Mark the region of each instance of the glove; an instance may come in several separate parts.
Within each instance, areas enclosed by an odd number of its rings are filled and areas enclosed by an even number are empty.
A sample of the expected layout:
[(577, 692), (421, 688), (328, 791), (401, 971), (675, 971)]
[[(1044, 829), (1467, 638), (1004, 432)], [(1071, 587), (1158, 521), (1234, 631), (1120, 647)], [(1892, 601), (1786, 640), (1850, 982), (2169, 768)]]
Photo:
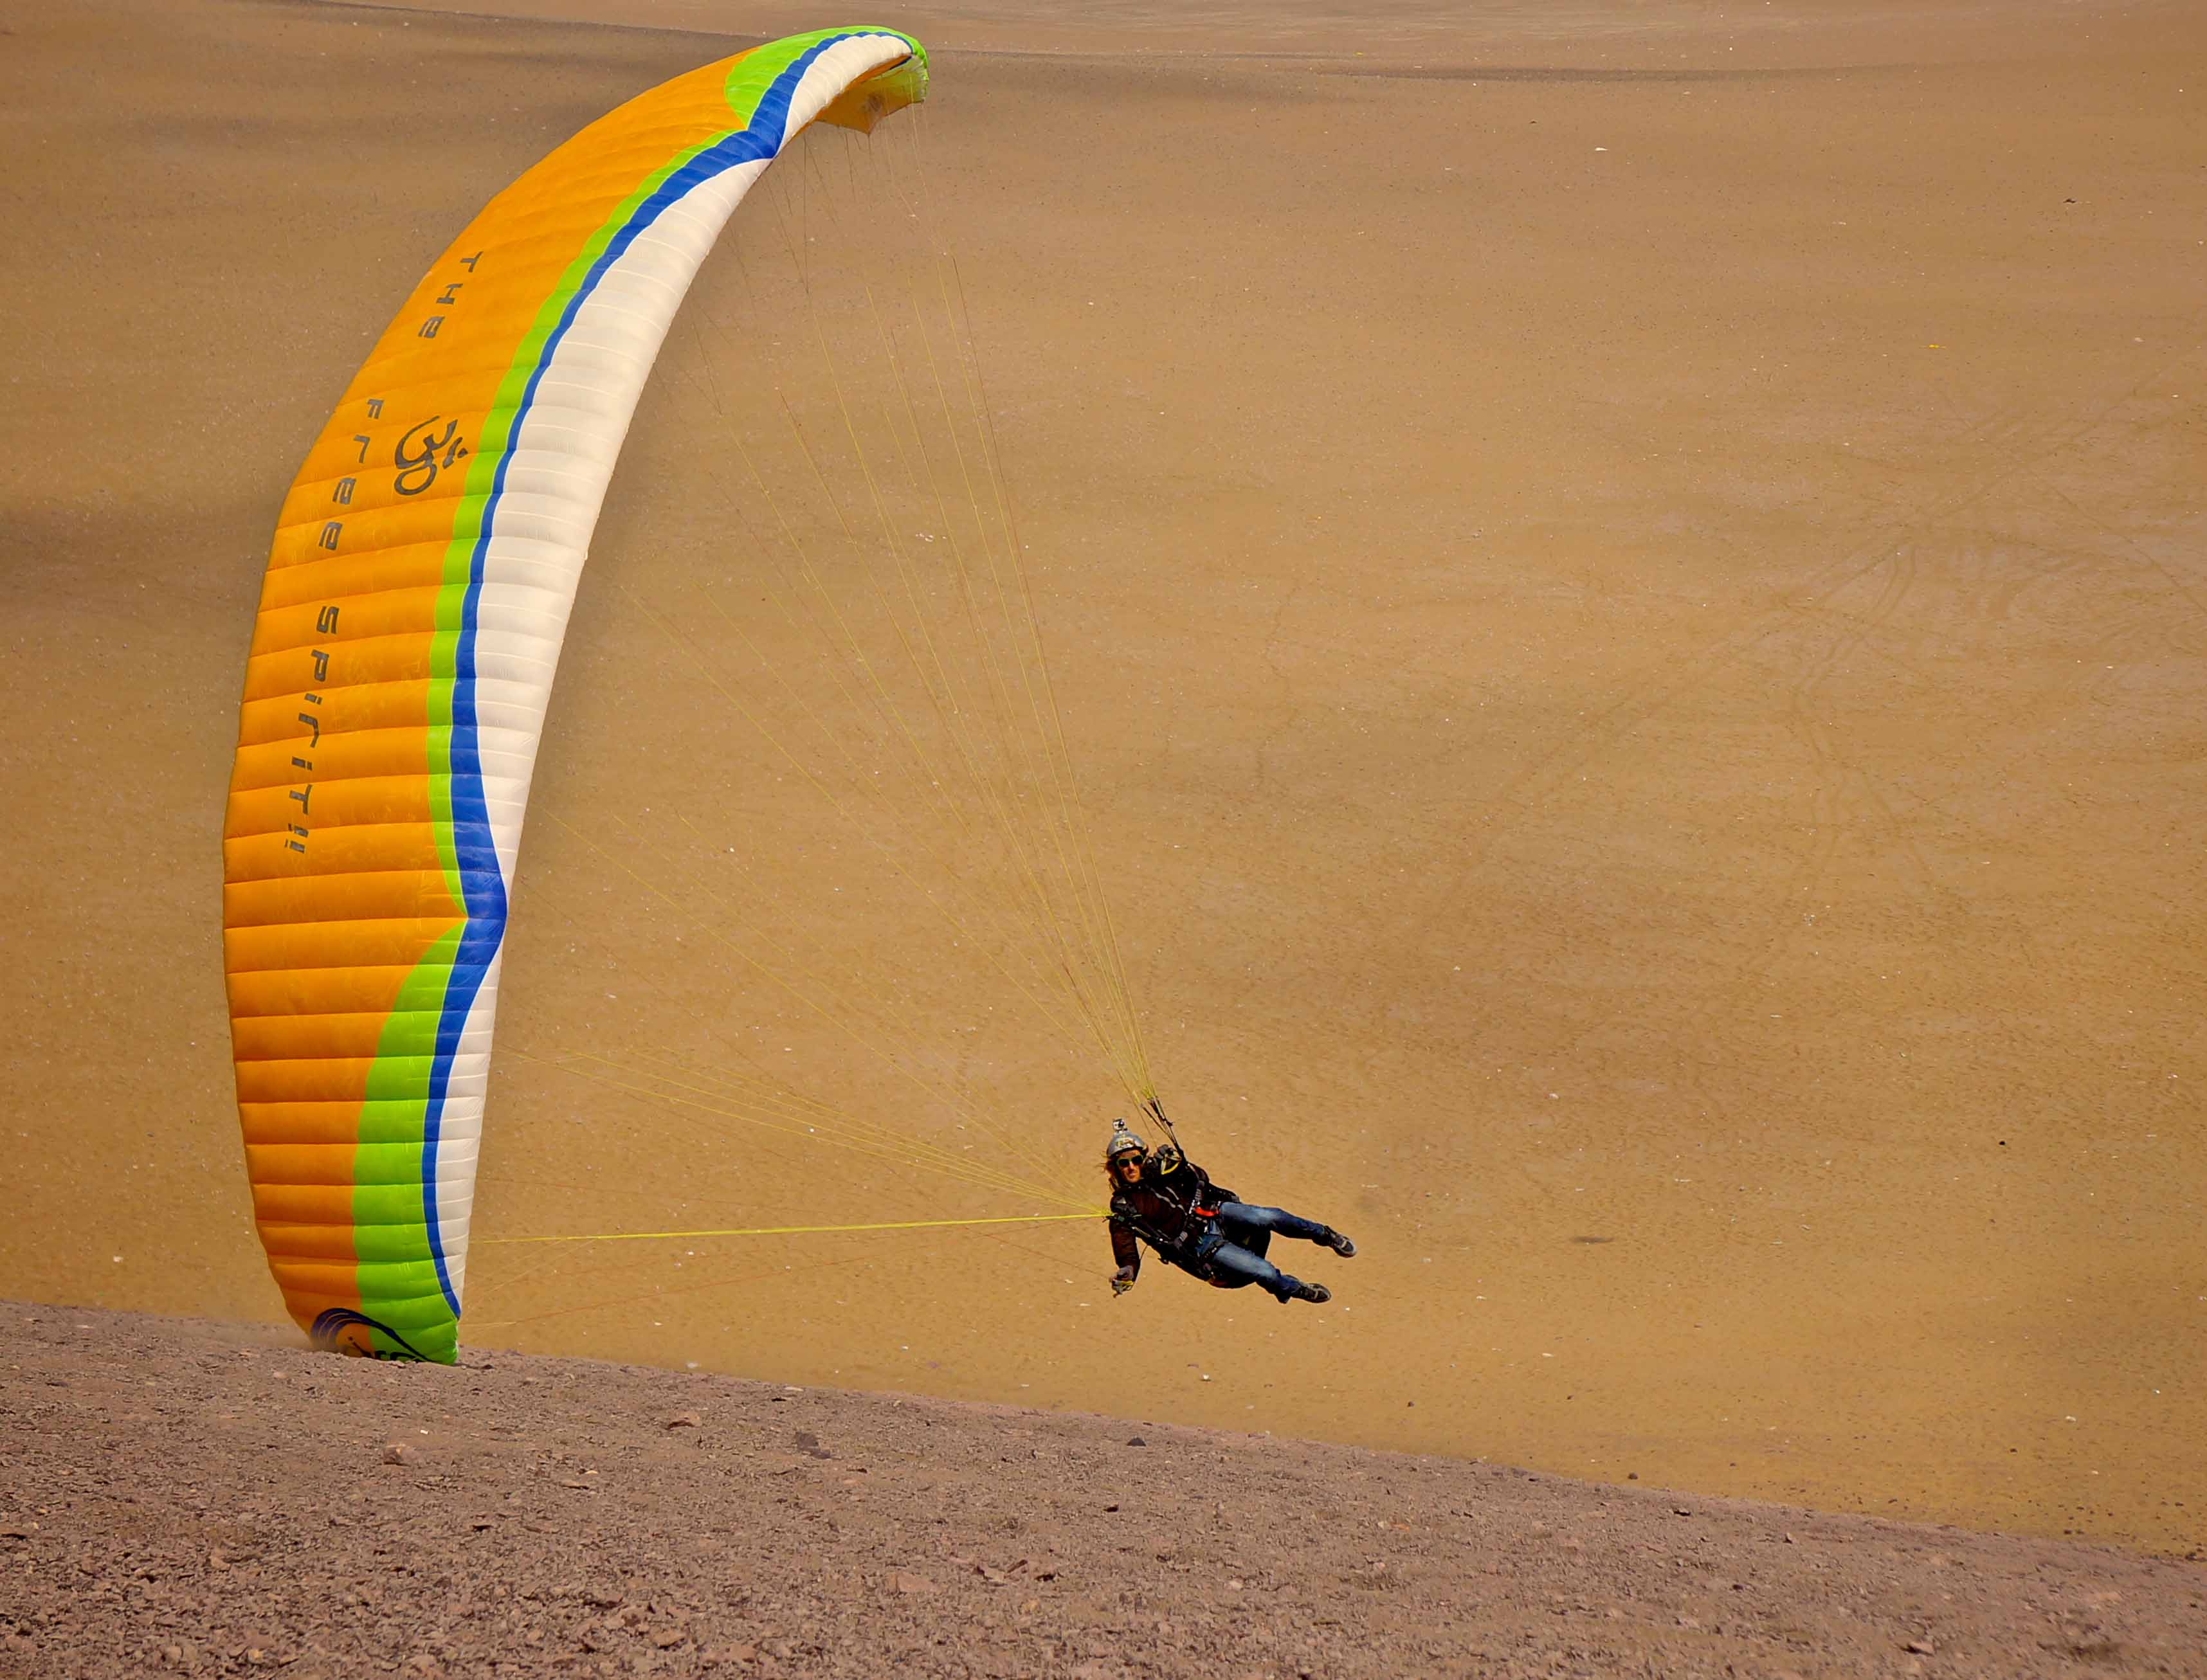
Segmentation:
[(1135, 1270), (1130, 1267), (1122, 1267), (1115, 1273), (1111, 1280), (1111, 1288), (1115, 1296), (1121, 1295), (1134, 1287), (1136, 1277)]

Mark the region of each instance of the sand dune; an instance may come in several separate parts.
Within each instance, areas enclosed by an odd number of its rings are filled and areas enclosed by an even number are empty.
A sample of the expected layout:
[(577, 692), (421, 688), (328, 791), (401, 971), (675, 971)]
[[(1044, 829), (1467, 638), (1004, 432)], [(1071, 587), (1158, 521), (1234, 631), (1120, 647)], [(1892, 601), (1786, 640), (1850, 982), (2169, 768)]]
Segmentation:
[[(2202, 1035), (2202, 231), (2207, 36), (2196, 9), (1827, 5), (1738, 21), (1718, 9), (935, 9), (891, 21), (942, 37), (925, 141), (1036, 556), (1038, 600), (1163, 1092), (1221, 1179), (1349, 1229), (1364, 1248), (1324, 1312), (1217, 1295), (1163, 1273), (1115, 1304), (1103, 1236), (1086, 1228), (728, 1241), (676, 1251), (482, 1249), (464, 1329), (475, 1344), (1251, 1431), (1837, 1509), (2186, 1551), (2207, 1507), (2200, 1229)], [(791, 9), (545, 4), (533, 20), (322, 5), (100, 3), (6, 10), (8, 470), (1, 487), (3, 995), (13, 1019), (0, 1288), (16, 1297), (272, 1320), (238, 1162), (218, 941), (218, 827), (250, 614), (277, 501), (308, 440), (407, 286), (489, 194), (613, 103), (730, 48), (699, 30), (819, 23)], [(692, 297), (703, 337), (645, 400), (598, 538), (539, 779), (507, 966), (506, 1043), (539, 1055), (594, 1032), (680, 1046), (739, 989), (731, 963), (685, 950), (573, 835), (652, 809), (697, 723), (629, 599), (726, 573), (718, 525), (685, 493), (721, 464), (715, 404), (742, 383), (745, 278), (722, 262)], [(494, 1087), (480, 1221), (486, 1236), (918, 1217), (934, 1191), (775, 1142), (672, 1183), (650, 1109), (604, 1100), (516, 1055)], [(1035, 1053), (983, 1067), (1003, 1106), (1082, 1174), (1121, 1098)], [(925, 966), (919, 933), (867, 928), (883, 966)], [(703, 826), (746, 821), (740, 789), (696, 806)]]

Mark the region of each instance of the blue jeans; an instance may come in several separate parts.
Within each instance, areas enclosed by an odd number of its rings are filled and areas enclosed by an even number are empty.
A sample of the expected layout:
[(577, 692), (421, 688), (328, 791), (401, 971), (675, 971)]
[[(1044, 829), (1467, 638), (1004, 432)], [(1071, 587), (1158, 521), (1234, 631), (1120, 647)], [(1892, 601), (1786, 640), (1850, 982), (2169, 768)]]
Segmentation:
[(1272, 1234), (1323, 1243), (1330, 1233), (1327, 1227), (1277, 1208), (1230, 1202), (1221, 1205), (1196, 1251), (1197, 1271), (1219, 1288), (1239, 1288), (1255, 1283), (1283, 1301), (1291, 1298), (1300, 1282), (1285, 1274), (1265, 1258)]

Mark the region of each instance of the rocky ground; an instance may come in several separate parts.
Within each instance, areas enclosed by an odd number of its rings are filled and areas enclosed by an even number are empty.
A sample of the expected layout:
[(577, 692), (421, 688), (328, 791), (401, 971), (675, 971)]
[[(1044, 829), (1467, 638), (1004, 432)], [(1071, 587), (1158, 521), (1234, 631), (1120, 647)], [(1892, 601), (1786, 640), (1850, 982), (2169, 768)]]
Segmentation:
[(590, 1362), (470, 1353), (458, 1369), (384, 1366), (308, 1354), (285, 1330), (0, 1302), (0, 1676), (214, 1675), (846, 1675), (1712, 1677), (2191, 1675), (2207, 1673), (2207, 1568), (2188, 1560), (1565, 1480), (1482, 1465), (1117, 1420), (811, 1389)]

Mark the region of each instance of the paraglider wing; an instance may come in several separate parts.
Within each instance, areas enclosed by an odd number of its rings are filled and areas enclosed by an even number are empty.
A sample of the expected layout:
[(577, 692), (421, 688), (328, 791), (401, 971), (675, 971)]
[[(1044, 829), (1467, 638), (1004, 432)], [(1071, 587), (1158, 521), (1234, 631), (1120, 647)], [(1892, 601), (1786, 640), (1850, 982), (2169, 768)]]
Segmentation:
[(454, 1358), (507, 902), (541, 729), (566, 624), (606, 487), (652, 362), (694, 274), (744, 194), (793, 136), (816, 119), (859, 128), (925, 96), (925, 54), (910, 37), (870, 27), (792, 36), (674, 79), (591, 124), (493, 199), (424, 277), (353, 380), (289, 492), (270, 553), (247, 677), (225, 827), (225, 951), (241, 1122), (259, 1232), (292, 1315), (323, 1344), (389, 1358)]

